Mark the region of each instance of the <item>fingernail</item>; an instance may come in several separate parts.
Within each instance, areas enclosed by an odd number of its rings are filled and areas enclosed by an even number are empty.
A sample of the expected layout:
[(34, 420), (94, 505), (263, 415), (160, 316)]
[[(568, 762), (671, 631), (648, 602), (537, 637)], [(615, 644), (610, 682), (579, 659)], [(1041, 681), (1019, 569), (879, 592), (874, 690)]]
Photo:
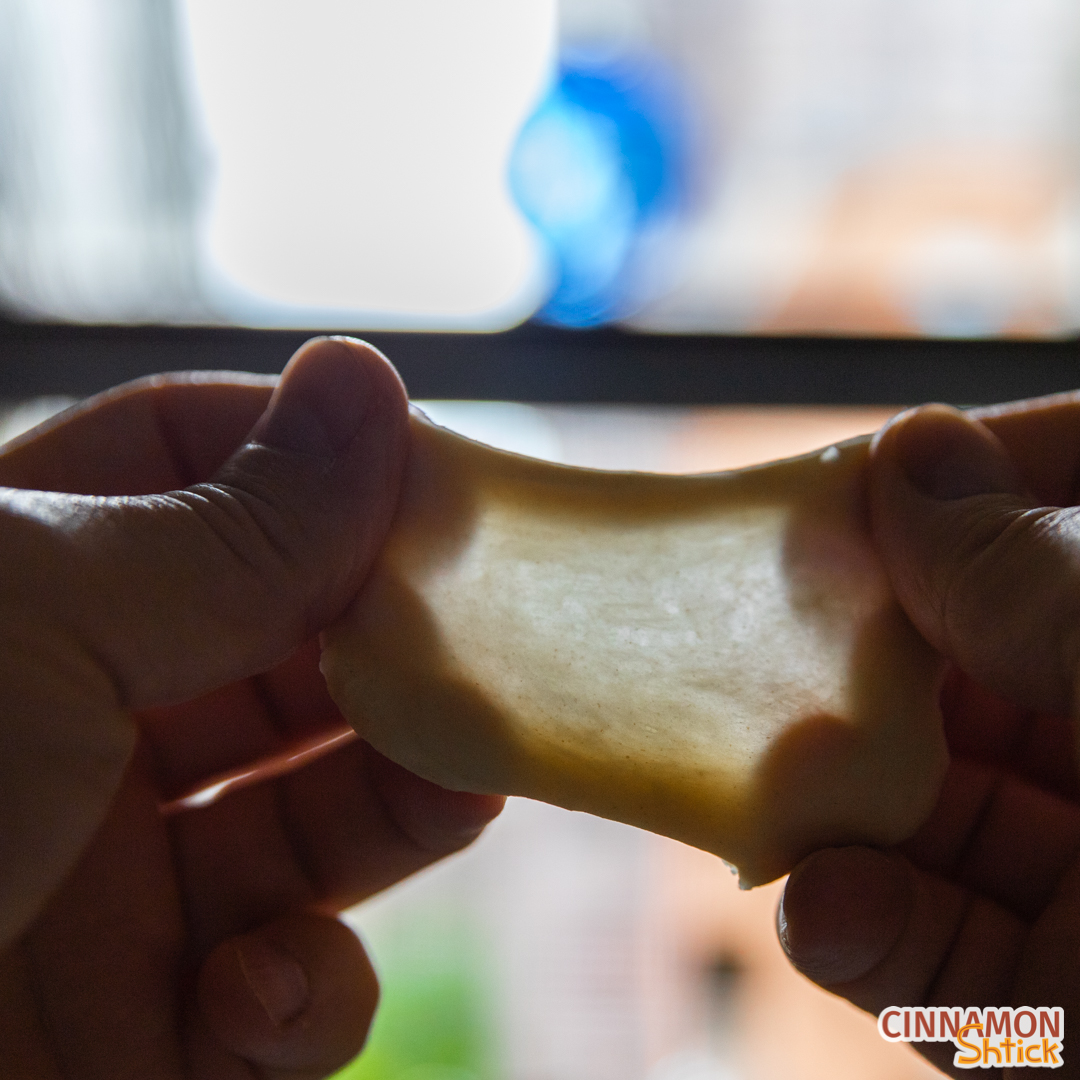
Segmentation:
[(361, 342), (346, 338), (322, 338), (306, 343), (291, 359), (265, 413), (252, 431), (252, 439), (273, 447), (307, 455), (334, 457), (348, 449), (362, 427), (370, 393), (369, 366), (378, 355), (374, 349)]
[(247, 984), (275, 1028), (280, 1028), (300, 1015), (308, 1006), (310, 995), (306, 974), (295, 958), (271, 943), (258, 938), (248, 938), (237, 944), (238, 959)]
[(790, 960), (801, 972), (825, 987), (853, 981), (876, 967), (896, 943), (908, 920), (912, 902), (911, 883), (902, 867), (877, 851), (862, 848), (824, 849), (807, 858), (788, 878), (777, 914), (777, 928), (781, 943)]
[(975, 495), (997, 493), (1020, 493), (1020, 479), (1018, 470), (999, 440), (984, 426), (955, 409), (941, 405), (930, 405), (898, 418), (896, 436), (898, 461), (911, 484), (924, 495), (937, 500), (955, 500)]

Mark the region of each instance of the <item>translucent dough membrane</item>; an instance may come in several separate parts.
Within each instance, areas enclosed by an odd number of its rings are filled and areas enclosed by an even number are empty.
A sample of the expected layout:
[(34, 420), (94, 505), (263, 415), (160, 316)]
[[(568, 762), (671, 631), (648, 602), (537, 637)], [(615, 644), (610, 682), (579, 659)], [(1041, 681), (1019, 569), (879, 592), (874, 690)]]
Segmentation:
[(413, 415), (412, 446), (400, 508), (378, 564), (350, 611), (326, 633), (322, 664), (331, 692), (349, 722), (383, 754), (445, 788), (521, 795), (631, 823), (708, 850), (738, 866), (743, 884), (758, 884), (780, 875), (817, 847), (856, 842), (888, 844), (910, 835), (930, 811), (947, 761), (937, 701), (942, 662), (911, 627), (895, 600), (870, 542), (862, 504), (866, 438), (811, 455), (735, 472), (690, 477), (603, 472), (548, 464), (475, 444)]

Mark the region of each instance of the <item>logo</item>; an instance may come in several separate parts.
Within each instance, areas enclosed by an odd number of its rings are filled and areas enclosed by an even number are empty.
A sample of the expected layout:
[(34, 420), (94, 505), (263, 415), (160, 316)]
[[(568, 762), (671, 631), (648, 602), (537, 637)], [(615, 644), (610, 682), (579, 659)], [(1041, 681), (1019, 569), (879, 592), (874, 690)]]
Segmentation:
[(1063, 1064), (1064, 1014), (1061, 1007), (988, 1007), (984, 1009), (969, 1007), (889, 1007), (878, 1016), (878, 1030), (883, 1039), (890, 1042), (953, 1042), (958, 1049), (953, 1059), (954, 1067), (965, 1069), (1006, 1067), (1059, 1068)]

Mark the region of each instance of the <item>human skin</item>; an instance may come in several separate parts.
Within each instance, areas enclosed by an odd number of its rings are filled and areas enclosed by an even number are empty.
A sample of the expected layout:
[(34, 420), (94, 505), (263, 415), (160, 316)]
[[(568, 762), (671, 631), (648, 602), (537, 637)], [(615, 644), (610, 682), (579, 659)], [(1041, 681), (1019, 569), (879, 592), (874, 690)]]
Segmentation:
[[(893, 1005), (1062, 1006), (1067, 1017), (1080, 1015), (1080, 774), (1077, 767), (1077, 684), (1080, 658), (1080, 395), (1073, 394), (964, 414), (936, 405), (901, 415), (878, 436), (871, 452), (869, 483), (875, 539), (901, 603), (924, 637), (954, 663), (941, 700), (952, 759), (938, 805), (914, 838), (890, 851), (850, 848), (823, 850), (802, 861), (788, 879), (778, 916), (780, 939), (796, 967), (819, 984), (873, 1014)], [(951, 1043), (920, 1043), (916, 1047), (938, 1067), (953, 1075)], [(1070, 1053), (1066, 1039), (1060, 1076), (1080, 1075), (1080, 1056)]]
[(468, 843), (500, 809), (502, 800), (447, 792), (405, 772), (357, 741), (293, 774), (233, 794), (213, 806), (165, 818), (157, 810), (161, 797), (341, 722), (319, 674), (317, 632), (338, 614), (361, 583), (393, 513), (405, 444), (406, 400), (396, 373), (374, 350), (350, 341), (319, 341), (303, 348), (278, 380), (229, 375), (166, 377), (119, 388), (0, 452), (0, 655), (0, 822), (0, 1075), (16, 1077), (305, 1080), (330, 1074), (359, 1050), (377, 999), (376, 981), (361, 946), (333, 914)]

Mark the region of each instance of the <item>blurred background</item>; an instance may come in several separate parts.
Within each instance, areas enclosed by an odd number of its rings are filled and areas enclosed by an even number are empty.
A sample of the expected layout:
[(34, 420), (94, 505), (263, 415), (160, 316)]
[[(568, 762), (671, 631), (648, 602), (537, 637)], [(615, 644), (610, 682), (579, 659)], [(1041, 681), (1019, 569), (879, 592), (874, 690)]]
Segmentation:
[[(924, 394), (926, 371), (944, 369), (978, 339), (1011, 339), (1009, 396), (1048, 388), (1031, 374), (1053, 338), (1065, 345), (1054, 386), (1080, 384), (1071, 336), (1080, 328), (1080, 8), (1068, 0), (722, 0), (305, 0), (0, 0), (0, 443), (100, 385), (161, 367), (235, 366), (277, 371), (308, 328), (370, 333), (426, 396), (519, 399), (423, 401), (434, 420), (493, 445), (570, 464), (677, 472), (731, 468), (812, 449), (880, 426), (894, 409)], [(743, 894), (719, 861), (678, 844), (599, 820), (516, 799), (475, 848), (349, 914), (381, 969), (385, 996), (367, 1053), (340, 1075), (356, 1080), (720, 1080), (780, 1078), (911, 1078), (935, 1075), (904, 1046), (882, 1043), (872, 1021), (796, 976), (779, 952), (773, 927), (779, 884)], [(949, 400), (985, 400), (976, 361)], [(891, 337), (915, 343), (900, 355), (860, 351), (860, 342)], [(860, 365), (889, 375), (862, 398)], [(782, 343), (820, 336), (810, 350)]]
[(1080, 10), (1068, 0), (614, 0), (310, 1), (302, 5), (264, 0), (0, 0), (0, 302), (10, 313), (47, 319), (497, 331), (532, 317), (567, 327), (619, 321), (647, 331), (1046, 336), (1070, 333), (1080, 325), (1080, 215), (1078, 179)]

